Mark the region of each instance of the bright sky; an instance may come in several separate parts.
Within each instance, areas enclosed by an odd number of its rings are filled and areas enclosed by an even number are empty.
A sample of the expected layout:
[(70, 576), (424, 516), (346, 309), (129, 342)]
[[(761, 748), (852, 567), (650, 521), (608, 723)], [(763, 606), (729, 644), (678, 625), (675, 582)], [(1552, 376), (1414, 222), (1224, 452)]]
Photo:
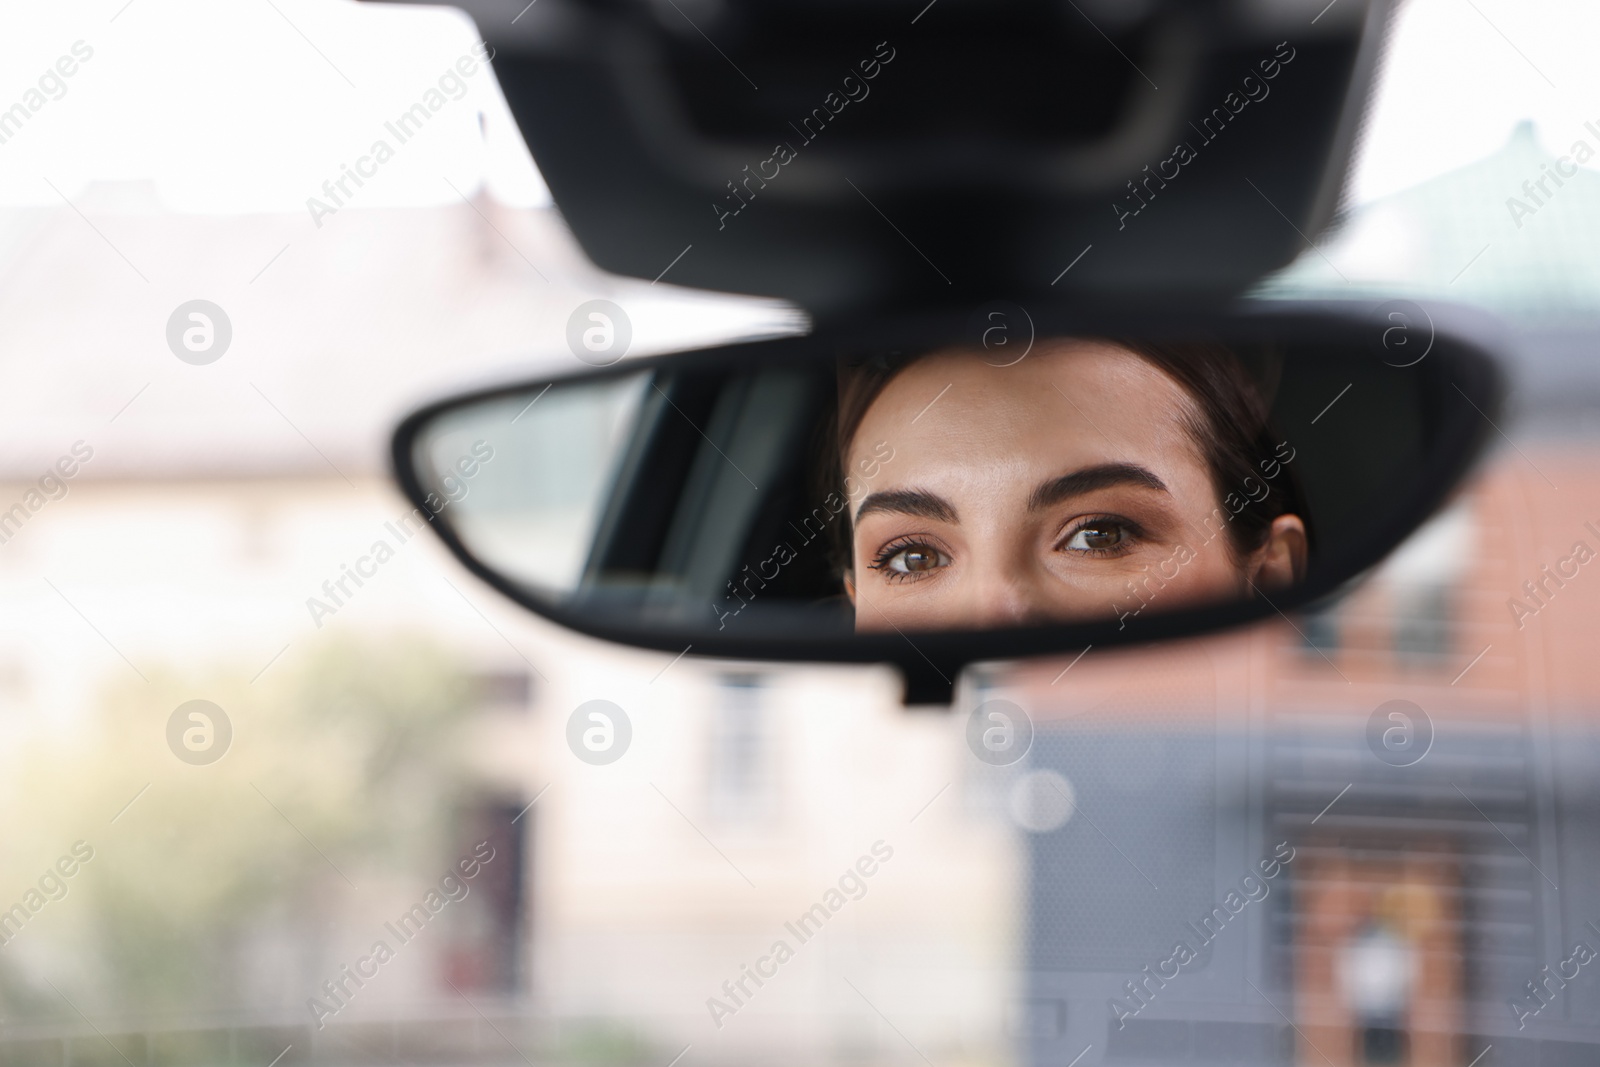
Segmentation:
[[(71, 197), (92, 179), (153, 179), (166, 205), (184, 211), (232, 212), (298, 209), (383, 134), (383, 124), (417, 101), (475, 41), (470, 20), (449, 9), (357, 4), (343, 0), (94, 0), (80, 4), (14, 4), (0, 18), (0, 110), (21, 99), (37, 78), (82, 39), (94, 54), (0, 152), (0, 203), (57, 203), (51, 183)], [(1408, 0), (1402, 5), (1352, 189), (1357, 202), (1392, 192), (1488, 154), (1501, 145), (1518, 119), (1534, 118), (1546, 147), (1560, 149), (1581, 133), (1585, 119), (1600, 120), (1600, 67), (1589, 53), (1600, 36), (1600, 5), (1587, 0)], [(494, 194), (514, 204), (546, 203), (548, 196), (514, 129), (497, 88), (481, 72), (465, 81), (467, 96), (448, 105), (361, 190), (358, 206), (448, 202), (487, 179)], [(478, 111), (485, 114), (487, 140), (477, 134)]]
[[(80, 39), (92, 54), (24, 127), (0, 147), (0, 203), (59, 204), (51, 183), (71, 197), (91, 180), (153, 180), (165, 205), (181, 211), (234, 212), (305, 210), (305, 201), (366, 153), (377, 137), (397, 143), (382, 127), (425, 96), (477, 40), (472, 22), (458, 10), (317, 0), (94, 0), (79, 4), (13, 3), (0, 14), (0, 110), (11, 107)], [(448, 103), (363, 186), (353, 206), (448, 203), (473, 192), (487, 175), (492, 193), (512, 204), (548, 203), (548, 197), (493, 80), (479, 64), (475, 73), (446, 88)], [(478, 112), (482, 111), (487, 138), (479, 135)]]
[(1502, 146), (1519, 119), (1533, 119), (1543, 146), (1559, 155), (1581, 134), (1585, 120), (1600, 122), (1600, 67), (1592, 54), (1600, 35), (1600, 5), (1590, 0), (1404, 0), (1395, 22), (1380, 83), (1351, 183), (1351, 194), (1357, 204), (1397, 191), (1486, 156)]

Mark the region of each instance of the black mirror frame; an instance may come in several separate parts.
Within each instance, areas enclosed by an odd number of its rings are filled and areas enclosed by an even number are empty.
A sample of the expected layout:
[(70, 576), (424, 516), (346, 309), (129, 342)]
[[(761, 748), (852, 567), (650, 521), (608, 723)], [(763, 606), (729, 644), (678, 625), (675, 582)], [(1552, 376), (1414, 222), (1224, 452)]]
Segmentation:
[[(699, 657), (753, 661), (893, 664), (903, 673), (907, 704), (948, 704), (959, 671), (974, 663), (1071, 653), (1092, 644), (1107, 647), (1181, 638), (1240, 626), (1326, 599), (1377, 564), (1446, 502), (1474, 465), (1494, 430), (1505, 387), (1491, 344), (1477, 339), (1500, 332), (1492, 320), (1466, 308), (1410, 305), (1428, 317), (1431, 343), (1417, 365), (1461, 394), (1454, 404), (1442, 388), (1437, 389), (1436, 436), (1424, 467), (1412, 478), (1412, 487), (1365, 537), (1324, 558), (1306, 582), (1279, 596), (1150, 615), (1108, 636), (1105, 622), (1059, 624), (1011, 629), (779, 638), (734, 633), (697, 635), (689, 650)], [(419, 508), (456, 558), (473, 574), (517, 604), (571, 631), (630, 646), (683, 654), (682, 639), (612, 621), (598, 623), (584, 614), (543, 603), (478, 559), (423, 502), (428, 494), (413, 465), (414, 442), (431, 419), (456, 406), (521, 392), (551, 381), (598, 380), (666, 365), (689, 368), (755, 362), (815, 361), (821, 348), (831, 357), (845, 351), (911, 349), (958, 341), (971, 332), (971, 314), (944, 312), (831, 324), (807, 335), (632, 359), (560, 378), (546, 375), (483, 388), (430, 403), (404, 418), (390, 444), (393, 473), (406, 498)], [(1380, 360), (1386, 320), (1373, 317), (1379, 302), (1252, 302), (1220, 312), (1152, 311), (1147, 308), (1043, 309), (1027, 313), (1038, 335), (1215, 336), (1236, 344), (1286, 333), (1337, 341), (1345, 336)]]

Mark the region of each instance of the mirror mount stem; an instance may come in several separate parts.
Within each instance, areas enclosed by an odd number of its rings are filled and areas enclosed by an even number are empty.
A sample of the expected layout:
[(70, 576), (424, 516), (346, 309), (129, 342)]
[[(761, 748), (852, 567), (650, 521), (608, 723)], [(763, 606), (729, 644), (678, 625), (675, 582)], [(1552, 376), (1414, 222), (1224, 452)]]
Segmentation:
[(941, 711), (947, 710), (953, 702), (956, 681), (959, 674), (959, 668), (949, 664), (940, 666), (926, 660), (920, 660), (916, 663), (902, 662), (900, 666), (903, 682), (902, 702), (907, 708), (918, 707)]

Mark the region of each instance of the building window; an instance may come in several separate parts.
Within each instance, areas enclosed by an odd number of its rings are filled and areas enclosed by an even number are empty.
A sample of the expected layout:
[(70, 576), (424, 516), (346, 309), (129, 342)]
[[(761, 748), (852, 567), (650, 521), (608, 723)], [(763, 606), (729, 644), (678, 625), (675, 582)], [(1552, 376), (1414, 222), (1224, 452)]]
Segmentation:
[(775, 808), (774, 749), (773, 726), (759, 675), (742, 674), (725, 676), (716, 687), (710, 722), (709, 768), (709, 808), (712, 818), (723, 824), (762, 823), (771, 817)]

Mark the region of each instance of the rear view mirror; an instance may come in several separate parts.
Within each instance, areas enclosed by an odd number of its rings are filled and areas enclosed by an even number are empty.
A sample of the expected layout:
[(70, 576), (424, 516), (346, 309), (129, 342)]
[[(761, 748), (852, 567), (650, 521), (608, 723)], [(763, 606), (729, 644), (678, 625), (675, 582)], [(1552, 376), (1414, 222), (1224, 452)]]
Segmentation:
[(905, 672), (912, 700), (943, 698), (965, 663), (1189, 634), (1283, 612), (1328, 594), (1378, 561), (1445, 500), (1492, 431), (1500, 380), (1486, 352), (1447, 328), (1443, 312), (1398, 303), (1377, 308), (1268, 306), (1211, 316), (1049, 314), (998, 305), (969, 314), (827, 328), (812, 335), (632, 361), (574, 377), (497, 387), (433, 405), (407, 418), (394, 439), (395, 465), (406, 492), (467, 567), (524, 606), (582, 633), (666, 651), (765, 659), (896, 662)]

